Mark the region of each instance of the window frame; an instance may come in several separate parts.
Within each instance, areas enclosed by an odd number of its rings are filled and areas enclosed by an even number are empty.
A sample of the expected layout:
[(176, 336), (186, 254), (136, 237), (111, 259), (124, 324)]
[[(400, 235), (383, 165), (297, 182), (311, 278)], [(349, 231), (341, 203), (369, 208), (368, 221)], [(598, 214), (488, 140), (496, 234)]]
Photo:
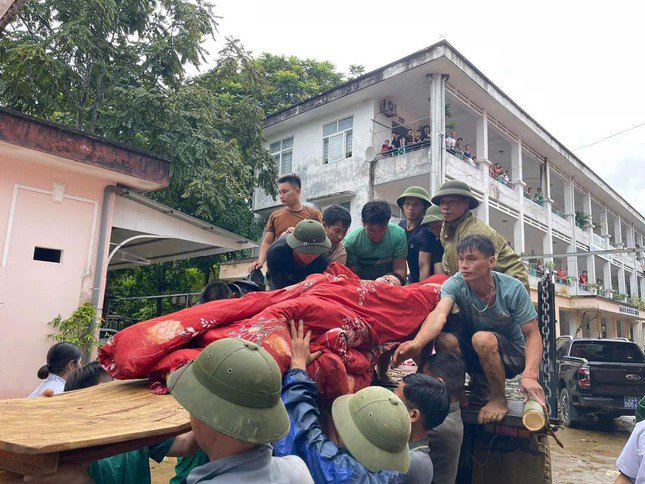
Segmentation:
[[(323, 164), (325, 165), (345, 160), (353, 157), (354, 152), (353, 121), (353, 114), (340, 117), (325, 123), (322, 126), (322, 144), (322, 156)], [(340, 135), (342, 135), (342, 154), (341, 158), (331, 160), (330, 153), (331, 139)], [(351, 127), (339, 131), (339, 126), (340, 122), (351, 118)], [(336, 130), (332, 133), (325, 135), (325, 127), (333, 124), (336, 124)], [(351, 137), (351, 147), (348, 151), (348, 132)], [(325, 154), (325, 145), (327, 142), (327, 160)]]
[[(269, 143), (268, 150), (271, 156), (276, 162), (278, 170), (278, 175), (281, 176), (288, 174), (293, 173), (293, 156), (295, 144), (295, 136), (291, 135)], [(291, 170), (287, 171), (283, 171), (283, 154), (288, 152), (292, 153), (291, 154)], [(283, 149), (283, 143), (291, 138), (291, 146)], [(280, 145), (278, 151), (272, 151), (272, 146), (278, 144)], [(277, 154), (278, 159), (274, 159)]]

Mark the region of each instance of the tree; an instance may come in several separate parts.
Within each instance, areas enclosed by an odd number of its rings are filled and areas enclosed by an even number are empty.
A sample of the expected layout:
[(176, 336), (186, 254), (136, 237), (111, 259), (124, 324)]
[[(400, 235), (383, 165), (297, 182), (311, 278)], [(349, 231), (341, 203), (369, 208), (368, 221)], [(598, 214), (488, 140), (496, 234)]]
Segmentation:
[(346, 80), (342, 73), (337, 72), (334, 65), (329, 62), (322, 62), (311, 59), (300, 59), (294, 56), (287, 57), (264, 53), (256, 59), (257, 66), (263, 71), (268, 87), (266, 94), (262, 101), (262, 106), (268, 115), (296, 104), (321, 93), (332, 89)]
[[(148, 196), (243, 236), (256, 240), (263, 230), (251, 211), (251, 198), (255, 186), (275, 195), (277, 171), (274, 160), (263, 146), (262, 122), (266, 115), (331, 89), (346, 80), (331, 63), (265, 54), (253, 58), (236, 39), (227, 39), (212, 69), (192, 79), (185, 74), (187, 65), (199, 66), (204, 60), (203, 40), (215, 32), (217, 24), (210, 4), (203, 0), (35, 0), (25, 6), (0, 41), (0, 103), (17, 110), (164, 155), (174, 160), (169, 186)], [(192, 290), (198, 273), (203, 276), (202, 285), (207, 283), (217, 261), (239, 256), (227, 254), (126, 270), (110, 275), (108, 292), (121, 296)], [(128, 312), (138, 319), (169, 310), (165, 302), (129, 307)]]

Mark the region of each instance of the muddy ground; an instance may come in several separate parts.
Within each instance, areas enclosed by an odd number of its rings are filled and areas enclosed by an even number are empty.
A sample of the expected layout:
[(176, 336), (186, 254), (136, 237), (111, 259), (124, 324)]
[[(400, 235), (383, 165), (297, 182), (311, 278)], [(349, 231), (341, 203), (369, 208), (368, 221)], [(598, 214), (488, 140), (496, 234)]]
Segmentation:
[[(552, 439), (550, 442), (553, 473), (553, 484), (600, 484), (613, 483), (618, 473), (615, 466), (615, 462), (633, 427), (633, 418), (624, 417), (616, 420), (613, 428), (606, 428), (596, 425), (590, 425), (580, 429), (561, 429), (556, 433), (564, 445), (564, 449), (560, 449)], [(167, 483), (174, 474), (174, 467), (175, 459), (168, 458), (160, 464), (151, 461), (153, 483)]]

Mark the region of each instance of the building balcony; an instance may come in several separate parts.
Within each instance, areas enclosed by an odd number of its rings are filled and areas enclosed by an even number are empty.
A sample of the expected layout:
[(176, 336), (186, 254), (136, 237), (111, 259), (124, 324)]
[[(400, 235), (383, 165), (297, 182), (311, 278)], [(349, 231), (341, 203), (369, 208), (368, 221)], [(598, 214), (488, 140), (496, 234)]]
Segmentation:
[(525, 215), (530, 217), (546, 225), (546, 221), (548, 220), (546, 206), (539, 204), (525, 195), (523, 198), (524, 207)]
[(430, 167), (431, 163), (430, 156), (429, 147), (423, 146), (416, 147), (412, 146), (390, 151), (382, 154), (379, 154), (375, 161), (374, 176), (374, 185), (376, 186), (403, 179), (430, 173)]
[(517, 190), (511, 186), (501, 182), (491, 177), (489, 188), (489, 196), (499, 202), (512, 207), (518, 207), (519, 203), (519, 196)]
[(451, 177), (457, 180), (461, 180), (467, 183), (473, 188), (483, 192), (484, 186), (481, 164), (477, 164), (469, 159), (464, 159), (447, 151), (444, 153), (446, 165), (446, 174)]
[(581, 229), (580, 227), (576, 225), (575, 227), (576, 237), (577, 242), (584, 245), (588, 247), (590, 246), (590, 240), (588, 231), (586, 230)]
[(571, 232), (571, 225), (570, 223), (563, 214), (555, 209), (552, 209), (553, 214), (552, 219), (552, 228), (557, 231), (568, 236), (572, 235)]

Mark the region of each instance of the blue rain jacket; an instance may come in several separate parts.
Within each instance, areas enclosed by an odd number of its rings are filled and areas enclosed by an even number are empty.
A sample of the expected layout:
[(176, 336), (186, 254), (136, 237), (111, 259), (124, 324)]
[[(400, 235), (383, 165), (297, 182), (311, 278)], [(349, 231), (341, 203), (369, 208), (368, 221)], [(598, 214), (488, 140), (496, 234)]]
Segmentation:
[(320, 414), (317, 401), (317, 389), (315, 383), (304, 370), (290, 370), (285, 373), (283, 380), (282, 399), (286, 407), (291, 425), (289, 433), (282, 439), (274, 444), (274, 454), (278, 456), (296, 455), (303, 459), (309, 469), (316, 484), (345, 482), (358, 483), (394, 483), (405, 482), (405, 475), (391, 471), (371, 472), (360, 463), (346, 450), (340, 448), (324, 434), (319, 424)]

